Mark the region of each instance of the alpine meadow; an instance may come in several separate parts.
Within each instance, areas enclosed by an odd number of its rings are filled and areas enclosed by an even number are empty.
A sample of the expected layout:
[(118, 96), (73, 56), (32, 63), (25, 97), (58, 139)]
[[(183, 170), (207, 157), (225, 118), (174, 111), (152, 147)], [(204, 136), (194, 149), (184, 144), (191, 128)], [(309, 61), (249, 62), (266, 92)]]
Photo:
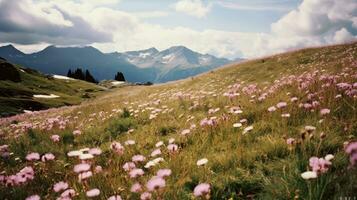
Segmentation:
[(208, 200), (269, 199), (321, 200), (330, 199), (353, 200), (357, 198), (357, 3), (353, 0), (291, 0), (253, 1), (234, 0), (211, 1), (205, 0), (149, 1), (141, 0), (67, 1), (47, 0), (0, 0), (0, 200), (71, 200), (91, 199), (116, 200)]

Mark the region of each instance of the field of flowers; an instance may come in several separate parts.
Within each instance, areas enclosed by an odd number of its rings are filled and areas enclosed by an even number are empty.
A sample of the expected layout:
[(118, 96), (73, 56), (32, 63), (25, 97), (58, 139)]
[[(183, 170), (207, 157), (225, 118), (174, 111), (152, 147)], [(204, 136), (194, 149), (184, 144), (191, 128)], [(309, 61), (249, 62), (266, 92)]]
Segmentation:
[(249, 61), (226, 67), (189, 79), (149, 87), (131, 86), (120, 88), (80, 105), (24, 114), (0, 119), (0, 199), (25, 199), (29, 200), (48, 199), (106, 199), (110, 200), (129, 199), (322, 199), (357, 198), (357, 43), (309, 49)]

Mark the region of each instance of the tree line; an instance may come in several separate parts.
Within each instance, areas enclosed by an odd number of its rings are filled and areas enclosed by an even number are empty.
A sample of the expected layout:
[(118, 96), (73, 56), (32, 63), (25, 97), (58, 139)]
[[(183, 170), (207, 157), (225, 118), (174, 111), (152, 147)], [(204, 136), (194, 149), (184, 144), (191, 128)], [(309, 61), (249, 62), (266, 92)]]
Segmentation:
[[(89, 70), (85, 70), (85, 73), (81, 68), (77, 68), (77, 69), (73, 71), (70, 69), (68, 70), (67, 77), (73, 78), (76, 79), (82, 80), (93, 83), (98, 83), (98, 82), (90, 72)], [(117, 81), (125, 81), (125, 78), (123, 73), (118, 71), (114, 78)]]

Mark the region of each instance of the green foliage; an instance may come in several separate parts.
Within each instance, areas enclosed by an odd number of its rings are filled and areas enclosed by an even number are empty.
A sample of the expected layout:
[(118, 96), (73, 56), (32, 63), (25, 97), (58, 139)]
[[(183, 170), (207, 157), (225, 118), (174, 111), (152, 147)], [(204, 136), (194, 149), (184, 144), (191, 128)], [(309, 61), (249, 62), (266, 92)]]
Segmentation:
[(135, 120), (134, 120), (130, 118), (121, 118), (121, 117), (111, 121), (111, 122), (107, 128), (104, 130), (108, 131), (113, 139), (117, 138), (120, 134), (122, 134), (126, 132), (131, 128), (135, 128), (136, 124)]

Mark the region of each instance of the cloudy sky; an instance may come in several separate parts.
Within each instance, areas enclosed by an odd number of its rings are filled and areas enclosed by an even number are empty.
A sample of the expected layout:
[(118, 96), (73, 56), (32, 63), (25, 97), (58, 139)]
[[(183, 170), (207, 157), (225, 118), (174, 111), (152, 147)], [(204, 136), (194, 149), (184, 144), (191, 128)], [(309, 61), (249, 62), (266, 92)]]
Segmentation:
[(46, 0), (0, 0), (0, 45), (11, 43), (24, 52), (34, 52), (42, 49), (50, 44), (61, 46), (78, 46), (91, 45), (105, 52), (136, 50), (155, 47), (161, 50), (176, 45), (183, 45), (200, 52), (228, 58), (244, 57), (249, 58), (267, 55), (287, 50), (304, 47), (347, 42), (357, 40), (357, 0), (351, 0), (189, 0)]

